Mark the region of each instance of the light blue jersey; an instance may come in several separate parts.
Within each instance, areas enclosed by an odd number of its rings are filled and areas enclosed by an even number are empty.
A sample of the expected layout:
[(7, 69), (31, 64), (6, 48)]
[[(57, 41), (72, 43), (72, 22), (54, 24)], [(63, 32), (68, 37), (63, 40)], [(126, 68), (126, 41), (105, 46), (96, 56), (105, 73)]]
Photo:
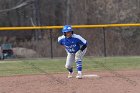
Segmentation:
[(58, 43), (65, 46), (66, 50), (70, 53), (75, 53), (82, 47), (80, 46), (87, 45), (87, 41), (79, 35), (73, 34), (72, 37), (68, 38), (63, 35), (59, 37), (58, 38)]

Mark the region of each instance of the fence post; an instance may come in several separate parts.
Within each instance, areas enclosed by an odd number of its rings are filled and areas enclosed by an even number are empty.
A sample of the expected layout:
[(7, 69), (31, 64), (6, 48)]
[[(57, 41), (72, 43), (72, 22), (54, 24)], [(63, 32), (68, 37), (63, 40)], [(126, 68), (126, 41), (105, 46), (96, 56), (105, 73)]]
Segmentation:
[(104, 57), (107, 57), (106, 44), (106, 31), (104, 27), (103, 28), (103, 37), (104, 41), (103, 39), (104, 45), (103, 44), (104, 47)]
[(50, 31), (50, 48), (51, 46), (50, 52), (51, 56), (50, 54), (52, 60), (53, 58), (53, 47), (52, 38), (53, 40), (52, 32), (52, 28)]

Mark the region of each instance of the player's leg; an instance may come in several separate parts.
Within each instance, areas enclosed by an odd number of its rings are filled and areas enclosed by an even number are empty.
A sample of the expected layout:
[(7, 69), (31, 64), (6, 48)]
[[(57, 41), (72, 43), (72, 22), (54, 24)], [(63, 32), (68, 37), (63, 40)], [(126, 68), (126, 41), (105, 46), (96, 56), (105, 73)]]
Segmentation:
[(67, 53), (67, 57), (65, 66), (69, 72), (68, 78), (71, 78), (73, 73), (73, 66), (72, 65), (75, 59), (75, 54), (69, 53)]
[(77, 67), (78, 74), (77, 74), (76, 78), (80, 78), (78, 79), (82, 78), (82, 61), (83, 57), (85, 54), (87, 50), (87, 48), (85, 49), (84, 50), (80, 52), (80, 51), (75, 54), (75, 60)]

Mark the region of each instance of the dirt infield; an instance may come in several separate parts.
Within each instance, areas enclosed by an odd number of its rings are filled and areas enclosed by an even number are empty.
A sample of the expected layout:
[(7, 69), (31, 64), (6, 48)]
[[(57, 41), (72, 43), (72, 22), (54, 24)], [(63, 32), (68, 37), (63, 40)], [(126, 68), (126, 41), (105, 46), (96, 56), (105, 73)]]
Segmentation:
[(37, 75), (30, 75), (20, 76), (4, 77), (0, 77), (0, 93), (140, 93), (140, 70), (135, 70), (131, 71), (126, 71), (108, 72), (109, 71), (103, 72), (84, 72), (84, 74), (96, 74), (100, 76), (100, 78), (88, 78), (78, 79), (74, 78), (68, 79), (66, 78), (67, 74), (66, 73), (58, 74)]

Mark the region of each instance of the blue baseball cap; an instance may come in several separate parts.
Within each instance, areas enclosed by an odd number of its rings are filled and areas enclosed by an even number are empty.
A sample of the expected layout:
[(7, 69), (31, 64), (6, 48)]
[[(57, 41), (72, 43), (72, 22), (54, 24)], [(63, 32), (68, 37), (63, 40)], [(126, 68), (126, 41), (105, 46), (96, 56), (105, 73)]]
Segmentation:
[(72, 32), (73, 30), (71, 25), (65, 25), (62, 30), (63, 33), (68, 32)]

